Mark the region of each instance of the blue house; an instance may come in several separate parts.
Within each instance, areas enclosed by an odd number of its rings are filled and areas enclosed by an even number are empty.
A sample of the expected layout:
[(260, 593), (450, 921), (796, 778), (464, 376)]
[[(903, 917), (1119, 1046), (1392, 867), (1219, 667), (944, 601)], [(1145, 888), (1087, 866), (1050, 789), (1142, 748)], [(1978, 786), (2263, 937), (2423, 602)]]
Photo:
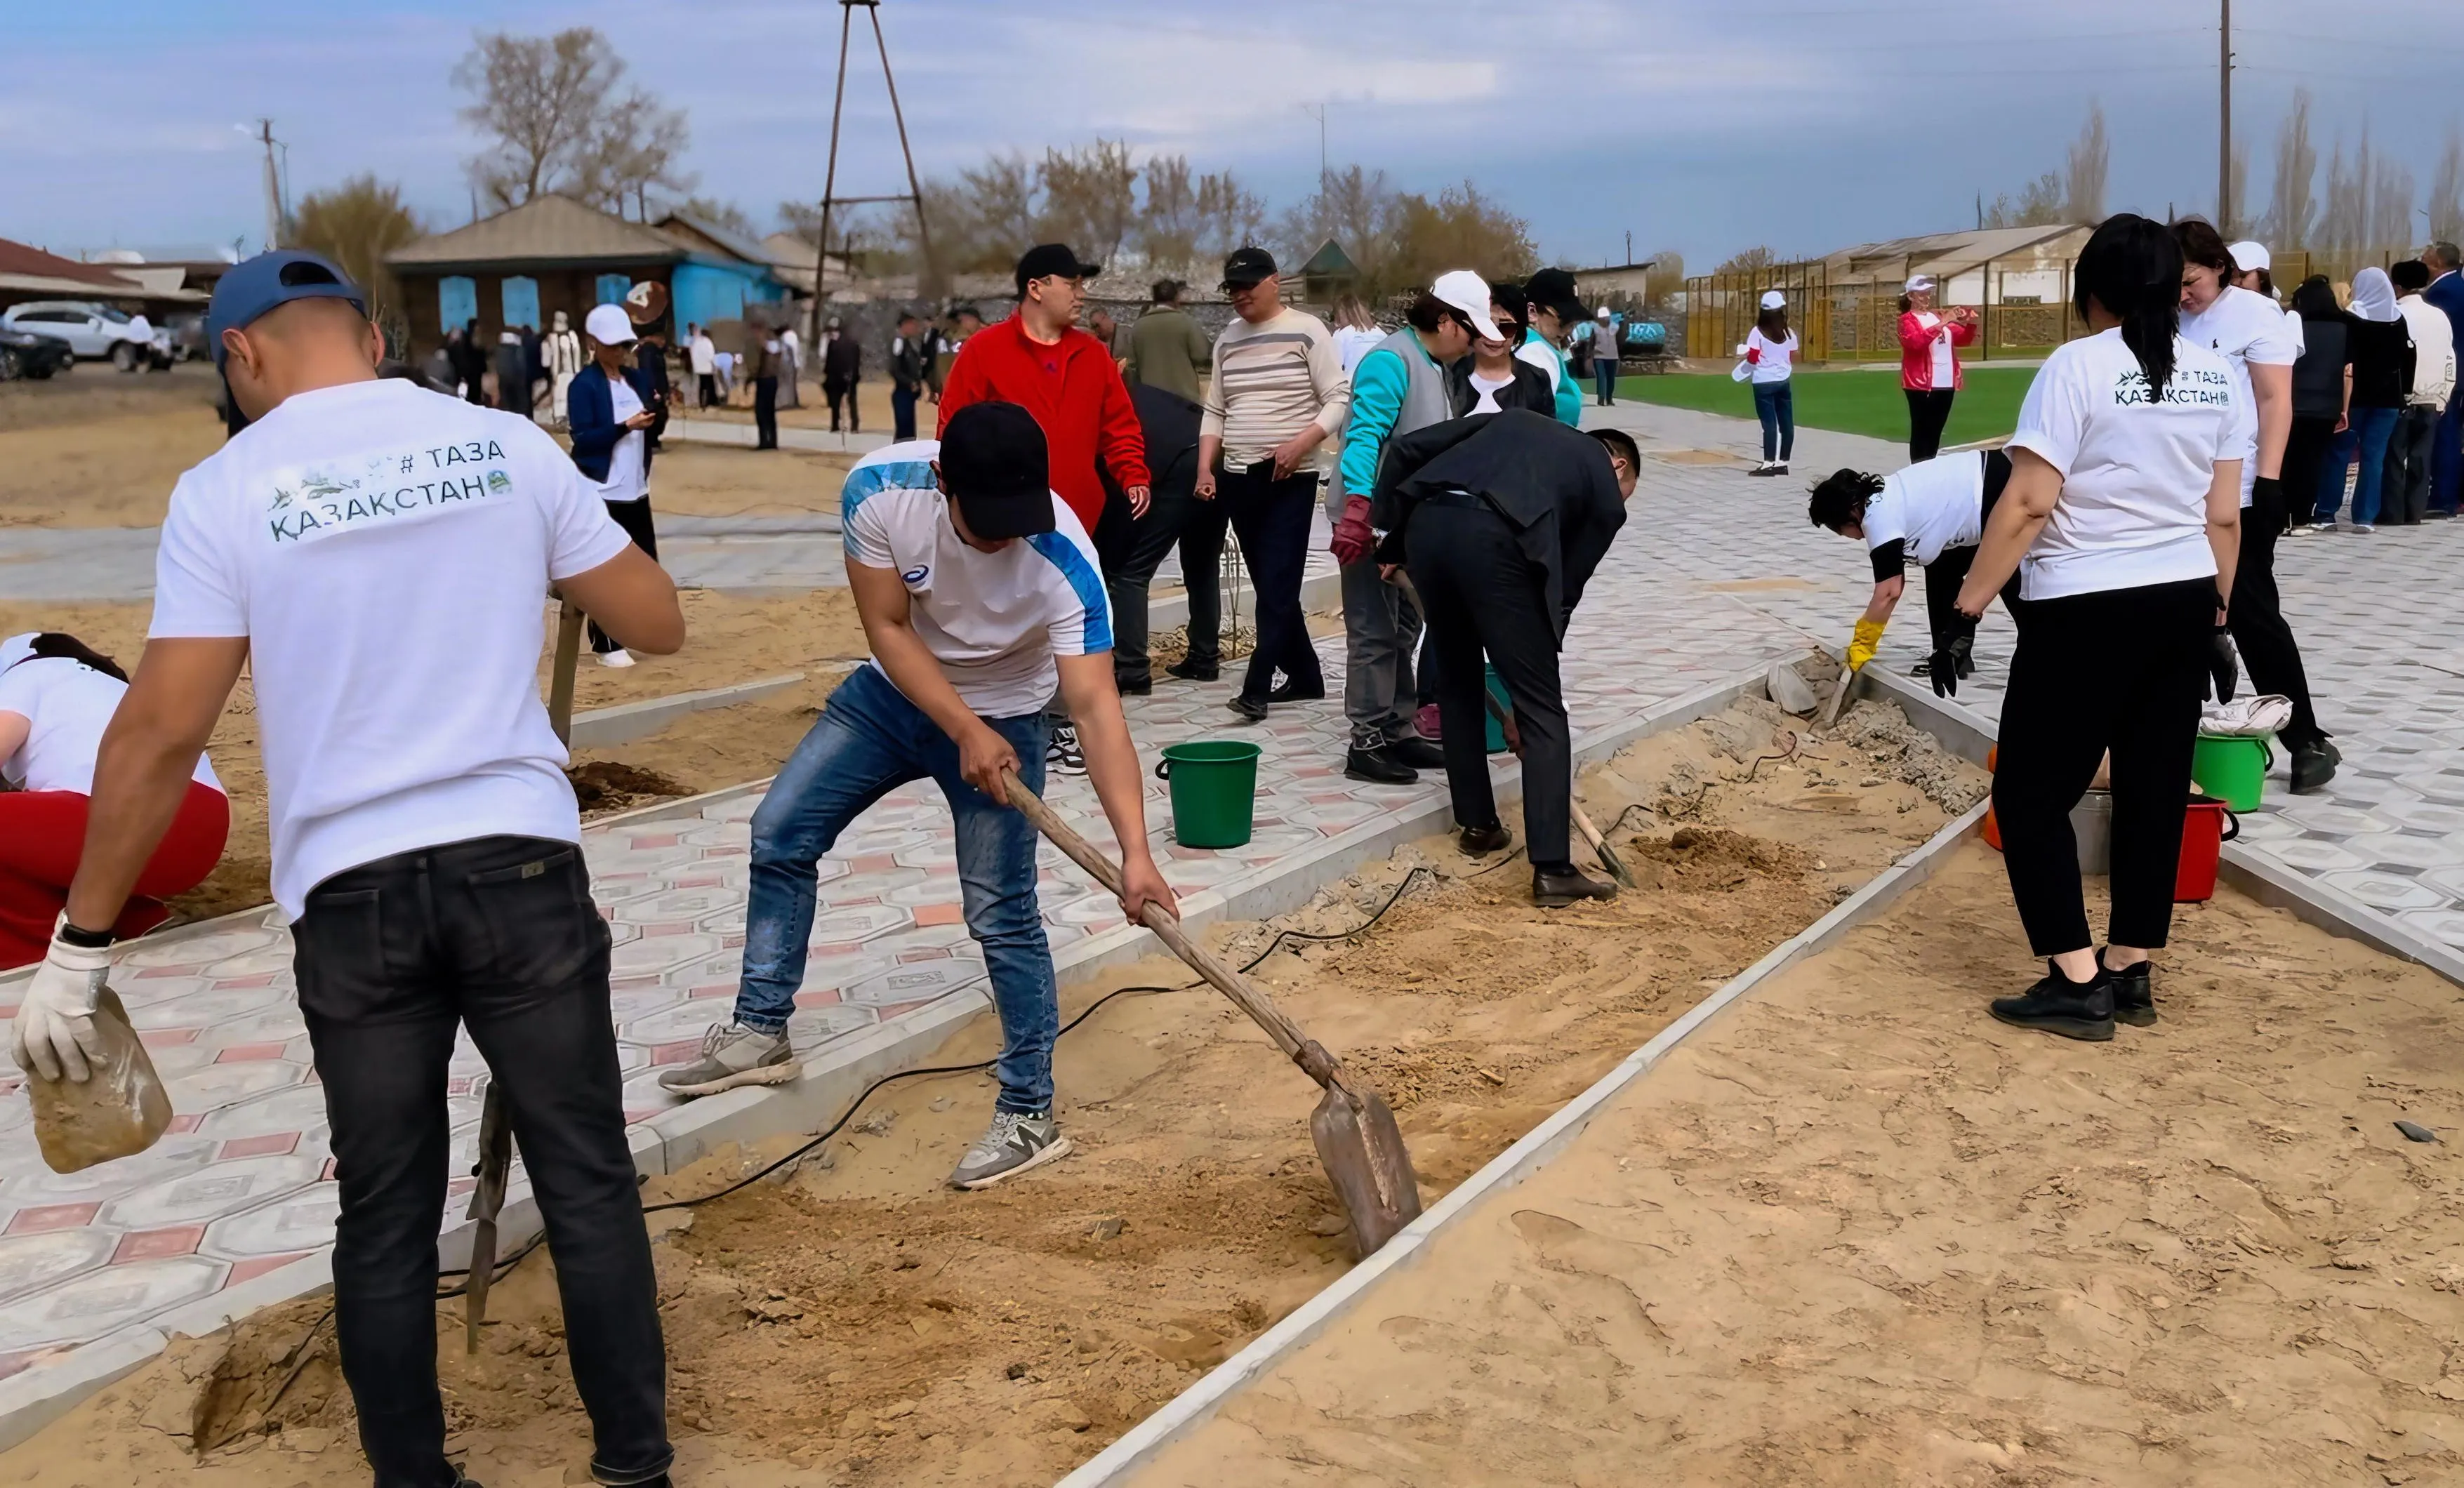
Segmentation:
[(778, 304), (790, 295), (769, 255), (759, 245), (695, 218), (674, 213), (655, 224), (634, 223), (563, 196), (547, 195), (458, 229), (423, 238), (386, 256), (400, 282), (416, 356), (441, 343), (448, 330), (477, 320), (482, 342), (492, 343), (504, 329), (528, 325), (545, 329), (561, 309), (578, 328), (589, 308), (623, 298), (634, 284), (652, 280), (667, 287), (670, 304), (665, 325), (672, 344), (680, 326), (740, 318), (747, 304)]

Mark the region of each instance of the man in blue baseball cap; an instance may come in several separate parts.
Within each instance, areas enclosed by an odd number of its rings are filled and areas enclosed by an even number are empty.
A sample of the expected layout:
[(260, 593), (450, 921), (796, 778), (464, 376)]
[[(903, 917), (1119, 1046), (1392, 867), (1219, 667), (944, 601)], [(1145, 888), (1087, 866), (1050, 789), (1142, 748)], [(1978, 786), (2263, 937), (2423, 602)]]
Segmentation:
[(551, 583), (625, 646), (664, 655), (682, 646), (684, 624), (671, 580), (626, 535), (561, 449), (531, 420), (469, 405), (377, 371), (382, 343), (360, 292), (326, 259), (286, 251), (241, 263), (220, 281), (207, 317), (213, 355), (249, 427), (179, 479), (161, 536), (153, 618), (142, 662), (99, 748), (83, 853), (47, 958), (22, 992), (13, 1045), (21, 1067), (78, 1079), (121, 905), (174, 813), (244, 665), (252, 670), (268, 794), (274, 896), (292, 923), (298, 995), (325, 1100), (341, 1196), (333, 1268), (341, 1361), (378, 1488), (443, 1488), (467, 1481), (448, 1459), (435, 1364), (437, 1247), (451, 1144), (447, 1075), (458, 1029), (467, 1029), (497, 1083), (553, 1247), (573, 1376), (594, 1428), (593, 1474), (602, 1484), (666, 1485), (672, 1454), (665, 1430), (663, 1345), (609, 1009), (609, 932), (592, 905), (565, 755), (538, 695), (537, 670)]

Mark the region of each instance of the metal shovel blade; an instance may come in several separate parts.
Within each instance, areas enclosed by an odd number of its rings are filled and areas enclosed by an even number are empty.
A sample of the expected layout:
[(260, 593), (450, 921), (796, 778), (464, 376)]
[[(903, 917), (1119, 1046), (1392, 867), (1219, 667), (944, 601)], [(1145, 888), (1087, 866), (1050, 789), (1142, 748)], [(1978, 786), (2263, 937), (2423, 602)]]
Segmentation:
[(1391, 1108), (1373, 1089), (1356, 1092), (1360, 1104), (1357, 1111), (1344, 1090), (1330, 1085), (1311, 1114), (1310, 1127), (1313, 1144), (1351, 1225), (1356, 1259), (1366, 1259), (1423, 1212), (1412, 1166)]
[(484, 1096), (478, 1141), (477, 1184), (473, 1193), (469, 1215), (474, 1222), (472, 1256), (466, 1280), (465, 1304), (466, 1353), (477, 1353), (495, 1262), (497, 1221), (506, 1190), (513, 1150), (512, 1135), (500, 1086), (491, 1078)]

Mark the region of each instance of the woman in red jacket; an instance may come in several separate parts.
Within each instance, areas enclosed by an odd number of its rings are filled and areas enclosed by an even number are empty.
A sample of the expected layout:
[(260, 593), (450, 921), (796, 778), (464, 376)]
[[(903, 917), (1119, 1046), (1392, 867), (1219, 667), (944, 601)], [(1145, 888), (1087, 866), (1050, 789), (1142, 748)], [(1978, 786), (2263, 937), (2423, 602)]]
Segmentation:
[(1967, 307), (1954, 307), (1946, 317), (1933, 312), (1935, 281), (1927, 274), (1910, 276), (1900, 301), (1899, 338), (1903, 350), (1903, 384), (1911, 416), (1910, 455), (1912, 463), (1932, 459), (1938, 452), (1955, 392), (1963, 383), (1956, 347), (1973, 343), (1977, 331), (1976, 312)]

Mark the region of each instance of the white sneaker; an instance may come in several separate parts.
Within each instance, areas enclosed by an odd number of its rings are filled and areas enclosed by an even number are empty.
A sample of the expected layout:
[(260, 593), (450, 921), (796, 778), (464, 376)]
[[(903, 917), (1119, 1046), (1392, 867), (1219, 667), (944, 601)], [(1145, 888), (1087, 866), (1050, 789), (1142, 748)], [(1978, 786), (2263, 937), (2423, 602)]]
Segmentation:
[(613, 668), (628, 667), (635, 665), (635, 661), (625, 648), (619, 648), (599, 654), (600, 665)]
[(2371, 535), (2375, 533), (2376, 529), (2374, 524), (2366, 523), (2355, 523), (2351, 529), (2354, 535)]

